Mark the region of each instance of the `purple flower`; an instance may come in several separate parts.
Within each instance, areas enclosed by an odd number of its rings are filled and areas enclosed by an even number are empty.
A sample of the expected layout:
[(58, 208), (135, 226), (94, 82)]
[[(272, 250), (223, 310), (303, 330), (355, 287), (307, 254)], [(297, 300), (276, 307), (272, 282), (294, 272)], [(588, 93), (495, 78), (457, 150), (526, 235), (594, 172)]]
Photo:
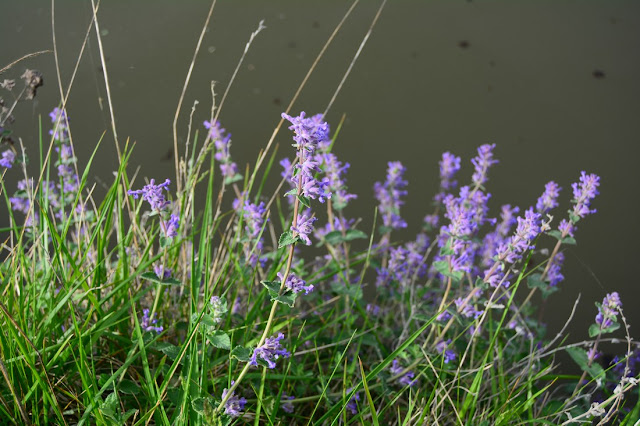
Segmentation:
[(544, 214), (548, 212), (559, 205), (557, 201), (561, 188), (558, 184), (553, 181), (549, 181), (545, 186), (545, 190), (543, 194), (538, 198), (536, 205), (536, 211), (541, 214)]
[(586, 172), (582, 171), (579, 183), (573, 183), (572, 186), (574, 198), (574, 208), (572, 212), (576, 217), (572, 222), (577, 222), (577, 218), (584, 218), (585, 216), (596, 212), (596, 209), (590, 209), (590, 203), (595, 197), (599, 193), (597, 189), (600, 179), (597, 175), (593, 174), (586, 175)]
[(561, 272), (561, 268), (565, 258), (563, 252), (558, 252), (552, 260), (547, 273), (547, 278), (549, 281), (550, 286), (557, 286), (560, 282), (564, 280), (564, 276)]
[[(226, 414), (232, 417), (237, 417), (241, 416), (247, 401), (244, 397), (240, 397), (236, 396), (234, 391), (226, 402), (225, 405), (225, 414)], [(223, 400), (227, 395), (228, 389), (224, 388), (222, 395)], [(232, 386), (236, 381), (231, 381)]]
[(0, 166), (3, 167), (8, 168), (12, 168), (12, 166), (15, 160), (15, 153), (11, 150), (7, 150), (2, 153), (2, 159), (0, 159)]
[(178, 236), (179, 222), (179, 216), (171, 213), (170, 219), (163, 222), (163, 229), (167, 238), (172, 238)]
[(143, 309), (143, 316), (140, 322), (140, 326), (144, 332), (154, 332), (159, 335), (163, 330), (163, 326), (156, 326), (158, 321), (156, 317), (151, 320), (149, 315), (150, 313), (149, 309)]
[(49, 114), (51, 121), (54, 125), (57, 123), (57, 129), (53, 129), (49, 131), (49, 134), (53, 136), (55, 140), (60, 141), (65, 141), (69, 140), (69, 129), (68, 125), (69, 119), (65, 111), (57, 107)]
[(377, 181), (374, 185), (375, 198), (379, 201), (379, 210), (383, 219), (383, 224), (386, 228), (393, 229), (407, 228), (407, 223), (400, 217), (400, 208), (405, 202), (400, 199), (408, 193), (403, 188), (407, 187), (408, 182), (402, 179), (406, 169), (400, 162), (388, 162), (387, 178), (384, 184)]
[(495, 148), (495, 144), (484, 144), (477, 149), (478, 155), (471, 160), (472, 164), (474, 165), (475, 171), (472, 177), (473, 184), (478, 187), (483, 185), (488, 180), (487, 173), (489, 168), (494, 164), (498, 163), (498, 160), (493, 158), (493, 149)]
[(258, 205), (251, 203), (247, 200), (244, 204), (243, 213), (244, 211), (243, 219), (245, 222), (245, 230), (249, 238), (253, 239), (257, 237), (262, 230), (262, 226), (264, 222), (264, 216), (266, 211), (264, 202), (260, 202)]
[(166, 269), (163, 265), (159, 263), (155, 263), (153, 266), (154, 272), (157, 277), (162, 280), (165, 280), (171, 278), (172, 273), (171, 269), (167, 268)]
[(350, 166), (349, 163), (343, 163), (338, 160), (335, 154), (331, 153), (324, 153), (316, 155), (316, 161), (317, 161), (324, 165), (324, 169), (326, 176), (327, 189), (326, 190), (332, 194), (332, 201), (333, 207), (337, 210), (341, 210), (347, 205), (350, 200), (357, 198), (357, 195), (348, 193), (345, 181), (344, 175)]
[(484, 312), (476, 309), (474, 305), (468, 302), (465, 302), (465, 299), (461, 298), (457, 298), (454, 302), (455, 302), (457, 308), (461, 315), (467, 318), (472, 318), (476, 319)]
[[(360, 392), (356, 392), (350, 399), (346, 406), (346, 408), (350, 411), (352, 415), (356, 415), (358, 413), (357, 402), (359, 402), (361, 398), (360, 397)], [(347, 389), (345, 393), (348, 394), (352, 391), (353, 387)]]
[(136, 200), (140, 196), (150, 204), (152, 209), (158, 212), (165, 210), (170, 204), (170, 202), (166, 200), (162, 191), (163, 189), (168, 191), (168, 187), (170, 184), (170, 180), (166, 179), (164, 183), (156, 185), (154, 179), (151, 179), (149, 184), (144, 186), (142, 190), (129, 190), (128, 194), (133, 196)]
[(220, 169), (223, 176), (229, 179), (234, 179), (238, 172), (237, 165), (231, 160), (230, 151), (231, 134), (227, 133), (225, 129), (221, 127), (218, 121), (209, 122), (205, 120), (204, 125), (209, 131), (209, 137), (214, 143), (215, 152), (214, 157), (220, 164)]
[(319, 114), (307, 119), (305, 112), (301, 112), (299, 116), (295, 117), (290, 116), (282, 112), (282, 117), (293, 124), (288, 128), (296, 134), (293, 138), (296, 143), (294, 146), (301, 151), (306, 151), (313, 155), (319, 144), (323, 144), (327, 142), (329, 133), (329, 127), (327, 123), (322, 121), (323, 116)]
[[(404, 386), (414, 386), (417, 382), (416, 378), (414, 380), (415, 374), (413, 371), (409, 371), (403, 375), (398, 379), (398, 383)], [(395, 376), (401, 373), (404, 369), (399, 363), (397, 359), (394, 359), (390, 368), (391, 374)]]
[(512, 226), (517, 222), (515, 214), (519, 212), (519, 208), (517, 207), (511, 208), (511, 206), (507, 204), (502, 206), (501, 213), (501, 221), (497, 223), (495, 230), (485, 235), (480, 252), (482, 259), (481, 264), (486, 267), (492, 266), (494, 262), (494, 257), (499, 247), (506, 242), (507, 236), (511, 230)]
[(451, 341), (450, 339), (445, 341), (444, 340), (437, 343), (435, 347), (437, 351), (441, 354), (443, 354), (444, 359), (444, 363), (448, 363), (455, 360), (457, 355), (456, 354), (453, 350), (449, 349), (448, 348), (449, 345)]
[(289, 401), (295, 400), (294, 396), (288, 396), (287, 394), (283, 393), (281, 396), (281, 400), (280, 405), (283, 410), (287, 413), (293, 413), (294, 409), (294, 408), (293, 404)]
[[(285, 283), (285, 287), (291, 291), (295, 293), (299, 293), (304, 291), (306, 296), (308, 294), (314, 289), (314, 286), (310, 284), (311, 285), (305, 286), (306, 282), (292, 273), (289, 273), (286, 279)], [(281, 281), (283, 277), (279, 271), (277, 274)]]
[(568, 236), (566, 235), (573, 237), (575, 228), (573, 224), (565, 219), (562, 219), (559, 225), (558, 224), (558, 229), (561, 233), (563, 237)]
[(365, 309), (367, 313), (375, 317), (377, 317), (380, 313), (380, 307), (377, 305), (368, 303), (366, 306), (366, 309)]
[(291, 231), (297, 234), (298, 237), (307, 245), (311, 245), (311, 241), (309, 236), (313, 231), (313, 223), (318, 219), (306, 212), (297, 218), (297, 226), (291, 226)]
[(267, 367), (271, 369), (275, 368), (276, 366), (275, 360), (281, 357), (289, 357), (290, 353), (283, 347), (280, 342), (284, 337), (283, 333), (279, 333), (277, 337), (270, 337), (266, 339), (263, 345), (255, 349), (248, 364), (258, 367), (258, 358), (267, 363)]
[(445, 152), (442, 156), (442, 160), (439, 162), (440, 170), (440, 177), (441, 181), (440, 185), (441, 191), (447, 191), (454, 188), (458, 184), (454, 179), (455, 174), (460, 170), (461, 166), (461, 161), (460, 157), (457, 157), (449, 152)]
[(603, 300), (602, 305), (598, 306), (598, 313), (595, 319), (596, 324), (600, 326), (600, 329), (605, 329), (613, 325), (613, 324), (617, 319), (617, 309), (621, 308), (622, 304), (620, 300), (619, 294), (616, 292), (612, 292), (614, 293), (607, 294)]

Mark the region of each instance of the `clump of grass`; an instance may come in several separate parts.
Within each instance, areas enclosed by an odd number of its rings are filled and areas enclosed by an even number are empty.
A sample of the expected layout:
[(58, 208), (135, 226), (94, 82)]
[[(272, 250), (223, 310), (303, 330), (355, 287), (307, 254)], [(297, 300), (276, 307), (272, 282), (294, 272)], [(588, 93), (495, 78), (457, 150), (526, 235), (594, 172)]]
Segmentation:
[[(221, 127), (215, 107), (205, 126), (204, 138), (195, 130), (188, 149), (180, 149), (175, 178), (158, 177), (142, 182), (127, 175), (132, 147), (123, 147), (117, 172), (103, 199), (97, 199), (88, 183), (94, 154), (84, 166), (74, 156), (71, 125), (63, 104), (51, 112), (50, 139), (41, 136), (37, 171), (23, 154), (3, 163), (2, 191), (11, 225), (3, 231), (0, 316), (0, 416), (12, 424), (412, 424), (558, 424), (588, 422), (632, 424), (640, 415), (637, 387), (640, 352), (629, 336), (619, 294), (612, 292), (595, 309), (590, 341), (567, 344), (562, 333), (550, 339), (538, 319), (532, 296), (539, 291), (546, 298), (562, 287), (563, 248), (576, 242), (577, 228), (591, 214), (600, 177), (584, 172), (572, 186), (572, 209), (559, 221), (555, 219), (561, 188), (551, 180), (530, 208), (502, 205), (499, 218), (489, 215), (489, 175), (496, 162), (494, 145), (481, 145), (471, 161), (474, 171), (472, 182), (456, 182), (463, 159), (447, 151), (439, 163), (440, 189), (414, 240), (397, 241), (395, 231), (412, 226), (402, 218), (402, 208), (410, 187), (402, 163), (389, 161), (386, 178), (372, 185), (379, 205), (372, 207), (375, 228), (363, 230), (349, 212), (348, 167), (333, 151), (341, 125), (333, 133), (322, 115), (281, 115), (289, 123), (293, 147), (280, 154), (265, 149), (243, 175), (233, 159), (230, 134)], [(597, 350), (621, 326), (625, 324), (622, 355), (607, 363)], [(553, 357), (558, 351), (567, 351), (584, 373), (579, 376), (558, 374)], [(4, 174), (16, 172), (25, 175), (16, 192), (5, 187)], [(195, 211), (195, 193), (201, 187), (207, 189), (202, 211)], [(281, 174), (280, 185), (271, 188), (267, 176)]]

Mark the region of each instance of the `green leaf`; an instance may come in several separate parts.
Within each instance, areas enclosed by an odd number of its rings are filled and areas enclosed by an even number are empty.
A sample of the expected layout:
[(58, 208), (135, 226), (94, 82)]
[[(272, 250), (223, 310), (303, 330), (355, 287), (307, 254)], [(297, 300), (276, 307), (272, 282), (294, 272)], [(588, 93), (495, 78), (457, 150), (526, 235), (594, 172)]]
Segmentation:
[[(205, 326), (212, 328), (218, 327), (217, 326), (217, 324), (210, 315), (206, 314), (203, 314), (201, 320), (200, 318), (200, 323)], [(195, 324), (200, 316), (200, 314), (196, 313), (194, 313), (191, 317), (191, 324)]]
[(576, 240), (572, 237), (565, 237), (562, 242), (563, 242), (563, 244), (571, 245), (575, 245), (577, 244)]
[(287, 196), (296, 195), (297, 193), (297, 188), (294, 188), (292, 189), (283, 195)]
[(301, 204), (308, 208), (311, 208), (310, 200), (309, 197), (306, 197), (301, 195), (297, 195), (297, 198)]
[(536, 273), (530, 275), (527, 280), (527, 286), (532, 289), (537, 288), (541, 290), (543, 298), (547, 298), (551, 294), (552, 294), (560, 289), (556, 286), (552, 286), (546, 281), (542, 280), (542, 276), (540, 273)]
[(235, 358), (242, 362), (247, 362), (250, 360), (252, 353), (252, 349), (243, 347), (239, 345), (238, 345), (231, 351), (230, 356), (231, 357)]
[(227, 350), (231, 350), (231, 344), (230, 337), (223, 331), (218, 330), (208, 334), (207, 337), (209, 341), (214, 347)]
[(589, 328), (589, 336), (592, 338), (600, 334), (604, 334), (612, 332), (620, 328), (620, 324), (618, 322), (614, 322), (612, 325), (606, 328), (603, 329), (602, 330), (598, 324), (592, 324)]
[(452, 247), (453, 243), (453, 238), (449, 238), (446, 243), (444, 247), (441, 248), (440, 253), (441, 256), (453, 255), (455, 252)]
[(191, 401), (192, 408), (199, 414), (204, 416), (209, 413), (212, 409), (212, 399), (207, 397), (206, 398), (198, 397)]
[(173, 239), (165, 236), (161, 236), (159, 239), (159, 242), (160, 248), (164, 248), (169, 247), (172, 243)]
[(158, 284), (169, 285), (182, 285), (182, 282), (178, 280), (173, 278), (169, 278), (164, 280), (160, 279), (155, 273), (151, 272), (146, 272), (142, 274), (141, 273), (141, 278), (145, 279)]
[(295, 243), (300, 240), (299, 239), (296, 235), (294, 238), (292, 231), (288, 230), (281, 235), (278, 242), (278, 248), (281, 248)]
[(331, 231), (325, 235), (324, 239), (328, 244), (333, 245), (337, 245), (343, 242), (351, 241), (357, 239), (367, 239), (368, 235), (362, 231), (355, 229), (349, 229), (343, 235), (342, 231)]
[(345, 295), (357, 300), (361, 299), (363, 296), (362, 288), (357, 285), (346, 285), (341, 280), (337, 282), (333, 282), (331, 285), (332, 290), (337, 294)]
[(597, 363), (593, 363), (589, 366), (588, 354), (584, 349), (577, 347), (571, 347), (566, 349), (566, 351), (578, 365), (582, 370), (587, 372), (593, 379), (600, 378), (604, 378), (604, 371), (602, 367)]
[(276, 301), (276, 302), (288, 305), (289, 307), (293, 307), (298, 294), (291, 291), (286, 291), (284, 294), (275, 296), (275, 297), (271, 296), (271, 301)]
[(140, 393), (140, 388), (134, 381), (123, 379), (118, 386), (118, 390), (121, 392), (126, 394), (130, 394), (134, 395)]
[(280, 281), (261, 281), (261, 284), (268, 290), (270, 295), (272, 296), (276, 296), (279, 294), (281, 283)]
[(449, 262), (445, 260), (441, 261), (437, 261), (433, 263), (433, 265), (439, 273), (447, 277), (449, 277), (456, 281), (458, 281), (462, 279), (464, 275), (464, 271), (450, 271)]
[(243, 179), (243, 177), (241, 174), (237, 173), (235, 175), (230, 177), (226, 177), (224, 180), (224, 184), (227, 185), (234, 183)]
[(552, 230), (547, 233), (547, 234), (555, 238), (560, 241), (561, 239), (562, 241), (562, 234), (560, 231), (556, 230)]
[(163, 353), (170, 359), (174, 361), (177, 359), (180, 353), (180, 348), (167, 342), (158, 342), (155, 344), (155, 348)]

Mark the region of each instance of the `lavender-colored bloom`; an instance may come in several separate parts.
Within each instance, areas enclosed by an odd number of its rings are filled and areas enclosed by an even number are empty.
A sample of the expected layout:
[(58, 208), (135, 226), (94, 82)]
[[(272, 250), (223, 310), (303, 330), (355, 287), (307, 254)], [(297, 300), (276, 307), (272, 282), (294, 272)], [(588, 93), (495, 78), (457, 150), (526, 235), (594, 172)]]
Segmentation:
[(287, 394), (283, 393), (281, 397), (280, 407), (287, 413), (293, 413), (294, 409), (293, 403), (289, 402), (295, 399), (295, 397), (293, 396), (288, 396)]
[(235, 178), (238, 173), (238, 166), (231, 160), (230, 151), (231, 134), (227, 133), (225, 129), (221, 127), (220, 123), (217, 121), (205, 121), (204, 125), (209, 131), (209, 138), (214, 141), (215, 152), (214, 157), (220, 164), (220, 169), (223, 176), (230, 179)]
[(171, 278), (172, 273), (171, 269), (167, 268), (166, 269), (163, 265), (159, 263), (155, 263), (153, 266), (154, 272), (157, 277), (162, 280), (165, 280)]
[(507, 236), (511, 230), (512, 226), (517, 222), (515, 214), (519, 212), (519, 208), (517, 207), (511, 208), (511, 206), (507, 204), (502, 206), (501, 213), (501, 221), (497, 223), (495, 230), (485, 235), (480, 252), (482, 258), (481, 265), (485, 267), (489, 267), (493, 265), (494, 261), (494, 257), (499, 247), (506, 242)]
[(49, 114), (52, 124), (58, 123), (57, 128), (54, 133), (54, 129), (50, 130), (49, 134), (53, 136), (55, 140), (60, 141), (65, 141), (69, 140), (69, 129), (68, 125), (69, 119), (65, 111), (57, 107)]
[(210, 306), (212, 317), (214, 322), (219, 323), (222, 319), (223, 315), (227, 312), (227, 305), (226, 300), (221, 298), (218, 296), (212, 296), (210, 300)]
[(445, 341), (444, 340), (437, 343), (435, 347), (438, 352), (438, 353), (443, 354), (444, 359), (444, 363), (448, 363), (455, 360), (457, 355), (456, 354), (453, 350), (449, 349), (448, 348), (449, 345), (451, 341), (450, 339)]
[(258, 205), (251, 203), (247, 200), (245, 201), (243, 210), (244, 212), (243, 220), (245, 221), (245, 230), (249, 238), (252, 239), (256, 238), (261, 233), (264, 220), (264, 216), (266, 211), (264, 202), (260, 202)]
[(440, 187), (442, 191), (447, 191), (456, 187), (457, 182), (454, 179), (455, 174), (460, 170), (461, 166), (461, 161), (460, 157), (457, 157), (449, 152), (445, 152), (442, 156), (442, 160), (439, 162), (440, 170), (440, 178), (441, 180)]
[(561, 233), (563, 237), (568, 236), (569, 236), (573, 237), (574, 235), (575, 226), (569, 221), (565, 220), (567, 219), (562, 219), (558, 226), (558, 229)]
[(142, 190), (129, 190), (128, 194), (133, 196), (136, 200), (140, 196), (150, 204), (153, 210), (160, 212), (166, 209), (170, 204), (170, 202), (166, 200), (162, 191), (163, 189), (167, 191), (171, 181), (167, 178), (164, 183), (156, 185), (155, 183), (155, 179), (151, 179), (149, 184), (144, 186)]
[(424, 217), (424, 221), (425, 227), (429, 230), (437, 227), (439, 222), (439, 216), (436, 214), (429, 214)]
[[(403, 375), (398, 379), (398, 383), (404, 386), (413, 386), (417, 383), (417, 379), (414, 379), (415, 375), (414, 371), (409, 371)], [(397, 359), (394, 359), (390, 368), (391, 374), (395, 376), (401, 373), (404, 369), (399, 363)]]
[(382, 216), (384, 226), (391, 229), (397, 229), (406, 228), (407, 224), (400, 215), (400, 208), (405, 202), (400, 198), (407, 194), (407, 191), (403, 189), (407, 186), (408, 182), (402, 178), (407, 169), (399, 162), (388, 162), (387, 177), (385, 183), (375, 182), (374, 187), (375, 198), (379, 201), (379, 210)]
[(0, 160), (0, 167), (11, 168), (15, 160), (15, 153), (11, 150), (7, 150), (2, 153), (2, 157)]
[(163, 222), (163, 228), (166, 238), (172, 238), (178, 236), (179, 222), (179, 215), (171, 214), (170, 219)]
[(322, 121), (322, 115), (316, 115), (307, 119), (305, 112), (301, 112), (299, 116), (295, 117), (282, 113), (282, 117), (293, 124), (288, 128), (295, 133), (294, 140), (296, 149), (313, 154), (318, 146), (319, 143), (322, 144), (328, 140), (329, 131), (329, 127), (327, 123)]
[(476, 309), (474, 305), (468, 302), (465, 302), (465, 299), (461, 298), (457, 298), (454, 302), (456, 305), (458, 311), (462, 315), (467, 318), (472, 318), (476, 319), (484, 312)]
[(446, 310), (437, 315), (436, 320), (439, 322), (444, 322), (449, 320), (452, 316), (452, 314), (448, 311)]
[(507, 244), (502, 244), (498, 249), (496, 254), (499, 261), (510, 263), (514, 263), (520, 259), (525, 251), (531, 248), (531, 242), (540, 232), (540, 214), (530, 209), (525, 212), (525, 218), (517, 217), (518, 224), (515, 234), (511, 237)]
[[(226, 414), (232, 417), (237, 417), (241, 416), (247, 401), (244, 397), (240, 397), (236, 396), (234, 391), (226, 402), (225, 405), (225, 414)], [(228, 393), (228, 388), (224, 388), (222, 395), (222, 400), (226, 397)], [(232, 386), (236, 381), (231, 381)]]
[(324, 170), (326, 175), (327, 191), (332, 194), (332, 202), (335, 209), (339, 210), (345, 207), (350, 200), (357, 198), (357, 195), (348, 193), (345, 181), (344, 175), (350, 166), (349, 163), (343, 163), (338, 160), (335, 154), (331, 153), (324, 153), (316, 155), (316, 161), (317, 161), (324, 165)]
[[(305, 281), (298, 277), (293, 273), (289, 273), (286, 279), (285, 283), (285, 287), (291, 291), (295, 293), (299, 293), (304, 291), (306, 296), (308, 294), (314, 289), (314, 286), (310, 284), (307, 286)], [(283, 277), (279, 271), (277, 274), (281, 281)]]
[(564, 280), (564, 276), (561, 272), (561, 268), (565, 258), (563, 252), (558, 252), (552, 260), (547, 273), (547, 278), (549, 281), (550, 286), (557, 286), (560, 282)]
[(150, 319), (150, 313), (149, 309), (143, 309), (143, 316), (140, 322), (140, 326), (143, 331), (148, 332), (154, 332), (159, 335), (163, 330), (163, 326), (158, 326), (156, 325), (158, 321), (157, 318)]
[(587, 352), (587, 357), (590, 363), (597, 359), (600, 358), (601, 354), (597, 349), (595, 345), (594, 344)]
[(618, 292), (612, 292), (614, 293), (607, 294), (604, 299), (601, 306), (598, 307), (598, 313), (595, 319), (596, 324), (600, 326), (600, 329), (605, 329), (611, 326), (617, 319), (617, 311), (622, 305)]
[(311, 245), (311, 241), (309, 236), (313, 231), (313, 224), (318, 218), (311, 216), (307, 211), (298, 217), (296, 226), (291, 225), (291, 231), (297, 234), (298, 237), (303, 241), (305, 245)]
[(571, 222), (576, 222), (578, 218), (584, 218), (585, 216), (596, 212), (596, 209), (590, 209), (590, 203), (595, 197), (599, 193), (597, 189), (600, 179), (596, 174), (586, 174), (586, 172), (582, 171), (579, 183), (573, 183), (572, 186), (574, 198), (574, 208), (572, 212), (577, 218)]
[(380, 312), (380, 307), (377, 305), (368, 303), (365, 309), (367, 313), (375, 317), (379, 316)]
[(289, 357), (290, 353), (283, 347), (280, 342), (284, 337), (283, 333), (279, 333), (277, 337), (270, 337), (266, 339), (263, 345), (255, 349), (248, 364), (258, 367), (258, 358), (267, 363), (268, 368), (272, 369), (276, 367), (275, 359), (276, 360), (281, 357)]
[[(361, 400), (360, 396), (360, 392), (356, 392), (350, 399), (346, 406), (346, 408), (350, 411), (352, 415), (356, 415), (358, 412), (358, 408), (357, 403)], [(352, 391), (353, 387), (347, 389), (345, 393), (348, 394)]]
[(557, 199), (559, 195), (561, 188), (558, 184), (553, 181), (549, 181), (545, 186), (545, 190), (543, 194), (538, 198), (536, 205), (536, 211), (541, 214), (544, 214), (548, 212), (559, 205)]
[(493, 149), (495, 148), (495, 144), (484, 144), (477, 149), (478, 155), (471, 160), (472, 164), (474, 165), (475, 171), (472, 177), (472, 181), (475, 186), (481, 186), (488, 180), (487, 173), (489, 168), (494, 164), (498, 163), (498, 160), (493, 158)]

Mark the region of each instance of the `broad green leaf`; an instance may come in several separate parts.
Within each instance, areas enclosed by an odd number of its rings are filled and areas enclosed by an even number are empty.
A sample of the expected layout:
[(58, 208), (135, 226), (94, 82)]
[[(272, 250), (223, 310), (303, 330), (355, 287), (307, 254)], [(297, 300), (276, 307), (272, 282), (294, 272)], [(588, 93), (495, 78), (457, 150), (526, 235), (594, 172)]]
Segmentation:
[(364, 239), (368, 238), (368, 235), (362, 231), (355, 229), (349, 229), (343, 235), (342, 231), (331, 231), (325, 235), (324, 239), (328, 244), (333, 245), (337, 245), (343, 242), (351, 241), (357, 239)]
[(278, 242), (278, 248), (281, 248), (295, 243), (300, 239), (296, 236), (294, 237), (292, 231), (288, 230), (281, 235)]
[(241, 347), (243, 346), (238, 345), (231, 351), (230, 356), (237, 359), (242, 362), (248, 362), (250, 359), (253, 351), (249, 348)]
[(231, 344), (230, 337), (223, 331), (218, 330), (207, 334), (207, 338), (214, 347), (227, 350), (231, 350)]

